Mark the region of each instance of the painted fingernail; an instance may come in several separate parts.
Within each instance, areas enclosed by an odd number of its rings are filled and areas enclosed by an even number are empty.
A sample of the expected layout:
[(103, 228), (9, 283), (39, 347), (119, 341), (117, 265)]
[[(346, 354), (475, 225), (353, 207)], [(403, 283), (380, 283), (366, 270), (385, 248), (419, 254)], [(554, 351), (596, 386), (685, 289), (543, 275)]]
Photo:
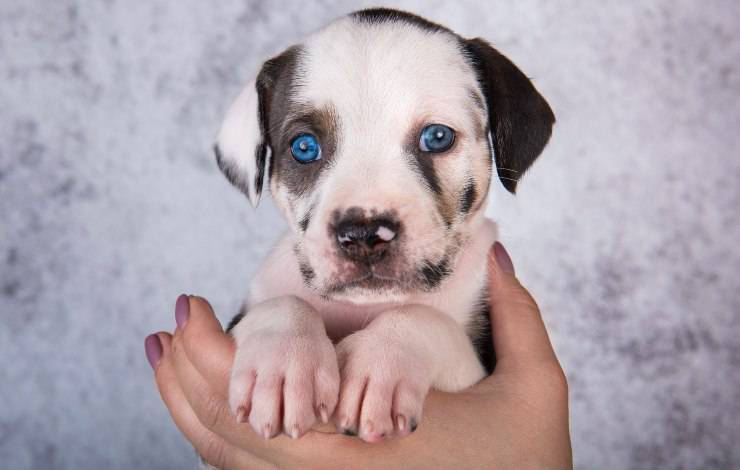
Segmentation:
[(410, 427), (410, 431), (413, 432), (417, 429), (418, 425), (416, 419), (411, 417), (409, 425)]
[(147, 336), (145, 340), (145, 353), (149, 363), (153, 370), (155, 369), (160, 360), (162, 353), (162, 344), (157, 334), (152, 334)]
[(513, 264), (511, 259), (509, 255), (504, 247), (500, 242), (496, 241), (493, 246), (494, 255), (497, 263), (501, 270), (507, 273), (511, 274), (515, 273)]
[(403, 432), (405, 430), (406, 426), (406, 419), (404, 415), (400, 414), (401, 415), (398, 415), (396, 419), (397, 423), (397, 428), (399, 432)]
[(341, 432), (346, 436), (353, 436), (351, 437), (357, 436), (357, 432), (354, 430), (350, 428), (346, 428)]
[(182, 294), (177, 298), (175, 310), (175, 314), (176, 322), (179, 328), (184, 328), (187, 322), (189, 315), (189, 299), (187, 295)]
[(328, 415), (328, 411), (326, 405), (322, 404), (320, 405), (319, 406), (319, 412), (321, 419), (321, 421), (325, 424), (327, 424), (329, 419)]

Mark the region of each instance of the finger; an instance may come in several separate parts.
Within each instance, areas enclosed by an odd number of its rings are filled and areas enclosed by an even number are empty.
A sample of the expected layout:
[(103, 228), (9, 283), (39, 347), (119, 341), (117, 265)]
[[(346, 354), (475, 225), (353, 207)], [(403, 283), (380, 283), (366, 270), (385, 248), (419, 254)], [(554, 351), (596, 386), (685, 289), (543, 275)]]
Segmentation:
[(497, 241), (489, 252), (488, 275), (488, 282), (492, 335), (497, 361), (497, 369), (511, 365), (528, 365), (534, 362), (539, 363), (557, 361), (537, 304), (527, 290), (519, 282), (514, 275), (510, 258), (501, 244)]
[(173, 420), (180, 431), (206, 461), (219, 468), (231, 468), (236, 454), (235, 449), (214, 433), (204, 427), (190, 406), (185, 396), (179, 386), (173, 365), (171, 349), (171, 336), (167, 333), (157, 333), (162, 349), (162, 356), (155, 370), (155, 378), (161, 397), (169, 411)]
[[(185, 351), (182, 335), (175, 335), (171, 343), (171, 357), (170, 361), (179, 384), (185, 396), (203, 425), (210, 430), (217, 432), (222, 429), (222, 422), (229, 424), (236, 419), (231, 415), (226, 398), (215, 392), (208, 380), (203, 377), (192, 364)], [(228, 427), (224, 430), (235, 430)]]
[(224, 397), (228, 396), (228, 387), (230, 374), (235, 348), (233, 341), (229, 335), (225, 333), (212, 308), (206, 299), (195, 296), (189, 296), (189, 311), (186, 316), (187, 320), (176, 332), (176, 336), (182, 336), (182, 345), (189, 360), (192, 364), (211, 386), (214, 392)]

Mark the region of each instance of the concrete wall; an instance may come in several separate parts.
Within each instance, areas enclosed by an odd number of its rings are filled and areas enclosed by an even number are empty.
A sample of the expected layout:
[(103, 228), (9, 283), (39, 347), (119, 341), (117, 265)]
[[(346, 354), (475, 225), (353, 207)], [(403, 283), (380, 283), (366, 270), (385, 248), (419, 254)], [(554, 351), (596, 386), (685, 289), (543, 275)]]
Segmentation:
[[(188, 469), (194, 456), (161, 405), (141, 343), (147, 332), (174, 328), (174, 300), (181, 291), (208, 296), (224, 321), (236, 311), (255, 266), (285, 225), (268, 200), (255, 212), (218, 172), (209, 149), (224, 109), (260, 62), (327, 21), (366, 3), (330, 1), (219, 1), (97, 2), (0, 0), (0, 467), (16, 469)], [(488, 214), (498, 220), (520, 277), (538, 299), (571, 386), (572, 433), (576, 467), (586, 469), (669, 468), (728, 468), (740, 466), (740, 253), (736, 245), (740, 239), (740, 3), (730, 1), (556, 2), (410, 1), (396, 4), (444, 23), (463, 34), (488, 38), (523, 68), (549, 100), (559, 118), (552, 142), (512, 199), (496, 187)]]

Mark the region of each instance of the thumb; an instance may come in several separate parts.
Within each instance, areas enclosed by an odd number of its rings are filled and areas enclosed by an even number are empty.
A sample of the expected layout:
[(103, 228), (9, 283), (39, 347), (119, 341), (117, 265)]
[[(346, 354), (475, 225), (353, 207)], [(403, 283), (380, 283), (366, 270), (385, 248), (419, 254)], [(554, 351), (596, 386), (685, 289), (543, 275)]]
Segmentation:
[(508, 367), (513, 364), (519, 366), (546, 361), (557, 361), (538, 307), (535, 301), (529, 293), (519, 282), (515, 276), (512, 261), (503, 245), (496, 241), (489, 252), (488, 267), (488, 289), (493, 343), (497, 361), (497, 369)]
[(229, 334), (225, 333), (212, 308), (208, 301), (202, 297), (190, 296), (184, 301), (182, 309), (188, 311), (179, 315), (188, 319), (175, 331), (175, 339), (182, 344), (185, 353), (188, 359), (198, 371), (214, 388), (218, 392), (224, 395), (228, 388), (228, 383), (235, 347), (232, 339)]

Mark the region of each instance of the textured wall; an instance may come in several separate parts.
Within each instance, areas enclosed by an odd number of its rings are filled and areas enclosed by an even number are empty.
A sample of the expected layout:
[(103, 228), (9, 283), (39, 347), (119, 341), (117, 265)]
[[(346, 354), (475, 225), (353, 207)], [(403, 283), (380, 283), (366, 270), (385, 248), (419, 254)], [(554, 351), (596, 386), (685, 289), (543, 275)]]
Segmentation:
[[(236, 310), (254, 267), (284, 225), (268, 201), (256, 211), (218, 174), (209, 149), (225, 106), (263, 59), (338, 15), (361, 5), (335, 1), (244, 2), (232, 1), (97, 2), (0, 0), (0, 467), (18, 469), (162, 469), (187, 468), (194, 458), (161, 404), (141, 347), (145, 333), (174, 327), (174, 300), (181, 291), (208, 296), (224, 319)], [(523, 183), (516, 199), (495, 190), (488, 213), (499, 221), (521, 278), (538, 298), (571, 385), (573, 443), (577, 468), (727, 468), (740, 466), (740, 254), (736, 246), (740, 236), (740, 3), (730, 1), (554, 2), (405, 2), (399, 5), (443, 22), (465, 35), (490, 38), (529, 74), (554, 108), (559, 119), (551, 145)]]

